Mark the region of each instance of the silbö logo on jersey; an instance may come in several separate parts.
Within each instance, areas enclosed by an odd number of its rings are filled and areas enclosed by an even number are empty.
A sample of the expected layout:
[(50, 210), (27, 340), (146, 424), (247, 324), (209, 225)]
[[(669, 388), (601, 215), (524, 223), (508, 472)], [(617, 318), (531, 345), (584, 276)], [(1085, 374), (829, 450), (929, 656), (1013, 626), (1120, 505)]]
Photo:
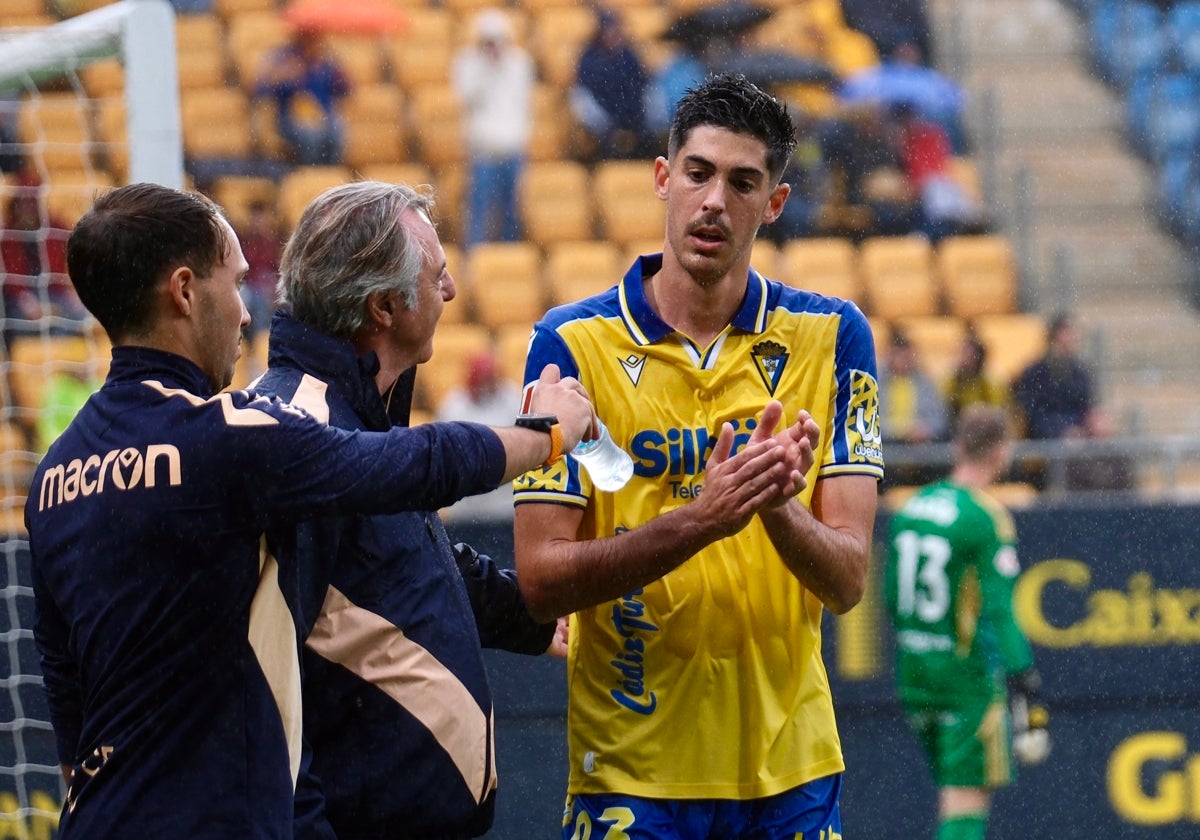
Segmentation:
[[(717, 435), (704, 428), (673, 428), (662, 431), (655, 429), (642, 430), (634, 435), (630, 444), (630, 451), (635, 461), (635, 473), (643, 477), (678, 476), (694, 476), (703, 473), (708, 458), (716, 444)], [(730, 421), (734, 431), (732, 454), (736, 454), (748, 443), (758, 423), (753, 417)]]
[(43, 473), (39, 495), (39, 511), (102, 492), (110, 486), (122, 491), (131, 490), (141, 487), (153, 488), (161, 481), (163, 469), (169, 486), (179, 486), (182, 482), (180, 452), (175, 446), (168, 444), (147, 445), (144, 453), (134, 448), (114, 449), (102, 455), (93, 454), (84, 459), (76, 459), (49, 468)]

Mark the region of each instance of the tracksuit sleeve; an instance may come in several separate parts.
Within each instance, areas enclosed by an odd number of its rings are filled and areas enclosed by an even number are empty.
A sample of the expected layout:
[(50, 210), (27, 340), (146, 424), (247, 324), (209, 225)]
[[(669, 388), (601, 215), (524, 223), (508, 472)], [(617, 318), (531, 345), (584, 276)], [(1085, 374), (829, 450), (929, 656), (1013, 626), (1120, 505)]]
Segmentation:
[(50, 720), (55, 734), (58, 761), (65, 765), (75, 765), (78, 760), (79, 742), (82, 729), (82, 691), (77, 667), (69, 652), (69, 626), (50, 595), (36, 564), (33, 569), (33, 584), (35, 600), (34, 636), (40, 655), (44, 692), (47, 699)]
[(452, 548), (468, 594), (477, 623), (481, 646), (532, 655), (544, 654), (552, 640), (556, 629), (556, 622), (538, 623), (529, 614), (517, 583), (516, 570), (501, 569), (490, 557), (478, 553), (467, 544), (459, 543)]

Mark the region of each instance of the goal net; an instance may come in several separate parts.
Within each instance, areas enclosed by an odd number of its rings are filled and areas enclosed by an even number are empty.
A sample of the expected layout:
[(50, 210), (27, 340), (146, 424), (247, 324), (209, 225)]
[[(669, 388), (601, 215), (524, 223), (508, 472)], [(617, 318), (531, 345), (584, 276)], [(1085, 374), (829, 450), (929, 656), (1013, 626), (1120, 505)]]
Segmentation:
[(69, 230), (104, 189), (145, 180), (179, 188), (184, 182), (175, 46), (174, 12), (166, 0), (126, 0), (106, 5), (90, 1), (91, 10), (62, 21), (32, 17), (22, 22), (0, 17), (0, 411), (0, 558), (5, 574), (0, 602), (0, 838), (54, 838), (63, 790), (32, 632), (33, 604), (28, 555), (22, 513), (30, 475), (40, 453), (104, 377), (110, 352), (103, 333), (79, 303), (66, 275), (65, 248)]

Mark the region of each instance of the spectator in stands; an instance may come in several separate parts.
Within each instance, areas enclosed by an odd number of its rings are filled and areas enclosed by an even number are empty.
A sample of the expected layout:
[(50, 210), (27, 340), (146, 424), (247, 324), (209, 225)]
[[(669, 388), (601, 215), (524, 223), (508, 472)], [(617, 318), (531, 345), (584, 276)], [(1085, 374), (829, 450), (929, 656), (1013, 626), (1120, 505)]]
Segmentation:
[(824, 121), (821, 128), (821, 149), (834, 181), (833, 189), (844, 204), (868, 207), (872, 218), (869, 233), (875, 235), (903, 235), (915, 230), (920, 221), (920, 208), (902, 168), (900, 151), (895, 134), (887, 120), (885, 112), (876, 104), (867, 103), (842, 108), (838, 114)]
[(7, 347), (19, 336), (44, 334), (57, 335), (79, 333), (85, 329), (89, 317), (67, 275), (66, 248), (69, 226), (45, 212), (39, 198), (40, 187), (37, 177), (27, 172), (19, 180), (6, 206), (4, 227), (0, 231), (0, 272), (4, 310), (4, 342)]
[[(1045, 354), (1022, 372), (1013, 384), (1013, 397), (1022, 415), (1026, 437), (1036, 440), (1061, 439), (1099, 439), (1113, 436), (1114, 428), (1108, 415), (1099, 404), (1095, 391), (1092, 372), (1079, 353), (1080, 334), (1075, 319), (1069, 313), (1060, 313), (1050, 321), (1047, 331), (1047, 348)], [(1126, 489), (1132, 485), (1132, 467), (1127, 458), (1120, 455), (1091, 455), (1066, 461), (1066, 487), (1077, 490)], [(1026, 465), (1027, 479), (1040, 489), (1046, 486), (1046, 478), (1041, 465)]]
[(572, 112), (595, 144), (595, 154), (599, 159), (653, 157), (656, 147), (646, 125), (645, 100), (649, 77), (618, 16), (609, 10), (601, 9), (596, 13), (597, 25), (596, 32), (581, 54), (576, 71), (576, 82), (569, 93)]
[(273, 98), (277, 108), (277, 130), (288, 145), (291, 162), (301, 165), (333, 165), (341, 163), (344, 143), (344, 122), (340, 112), (340, 101), (349, 94), (351, 87), (349, 80), (337, 61), (327, 53), (321, 33), (309, 29), (297, 28), (289, 42), (267, 55), (255, 87), (255, 96)]
[(249, 266), (242, 288), (243, 298), (251, 317), (251, 322), (246, 332), (248, 338), (252, 340), (269, 328), (271, 317), (275, 309), (276, 287), (278, 279), (283, 237), (274, 209), (268, 202), (254, 201), (249, 206), (249, 217), (245, 229), (238, 232), (244, 255)]
[(815, 119), (801, 111), (793, 112), (793, 119), (796, 124), (797, 146), (783, 174), (782, 181), (788, 183), (791, 188), (788, 199), (775, 223), (766, 229), (766, 234), (779, 245), (790, 239), (820, 235), (824, 227), (824, 210), (829, 200), (830, 178), (829, 168), (823, 154), (819, 134), (819, 125)]
[(660, 140), (659, 146), (665, 146), (665, 136), (675, 113), (676, 105), (688, 90), (704, 80), (706, 73), (706, 62), (703, 53), (705, 45), (682, 40), (675, 51), (652, 76), (647, 88), (645, 104), (648, 129)]
[(1007, 384), (989, 374), (986, 368), (987, 349), (973, 329), (968, 329), (960, 346), (956, 365), (945, 383), (944, 392), (951, 430), (956, 429), (959, 417), (968, 406), (980, 403), (1006, 409), (1011, 408), (1012, 396)]
[(470, 161), (467, 247), (489, 240), (515, 241), (522, 238), (517, 189), (532, 129), (532, 98), (535, 73), (532, 59), (522, 47), (515, 43), (508, 19), (500, 9), (488, 9), (479, 13), (474, 22), (475, 43), (464, 48), (456, 55), (452, 70), (453, 83), (464, 109), (466, 143)]
[(984, 227), (982, 207), (953, 176), (953, 151), (949, 135), (941, 125), (922, 117), (911, 103), (903, 102), (890, 108), (891, 120), (896, 130), (902, 165), (914, 192), (920, 199), (921, 229), (935, 243), (946, 236), (982, 232)]
[(942, 125), (949, 136), (955, 154), (966, 152), (967, 144), (962, 120), (966, 97), (961, 85), (938, 71), (925, 65), (922, 52), (916, 43), (907, 41), (895, 47), (879, 65), (861, 71), (848, 78), (838, 91), (838, 98), (845, 103), (874, 103), (885, 108), (903, 103), (910, 104), (924, 118)]
[(848, 27), (862, 32), (871, 38), (880, 54), (887, 55), (899, 45), (908, 42), (915, 43), (926, 60), (932, 53), (931, 29), (925, 0), (841, 0), (843, 19)]
[[(498, 426), (510, 422), (521, 401), (521, 386), (502, 375), (496, 354), (490, 348), (476, 354), (467, 360), (467, 375), (464, 384), (450, 391), (437, 408), (436, 419), (440, 421), (468, 421)], [(470, 520), (511, 521), (513, 516), (512, 485), (507, 483), (489, 493), (461, 500), (448, 510), (448, 516), (457, 521)]]
[(880, 371), (880, 392), (883, 396), (882, 410), (889, 419), (887, 432), (889, 442), (908, 444), (928, 443), (947, 439), (949, 427), (946, 406), (937, 385), (923, 369), (916, 348), (901, 327), (897, 326), (893, 328), (883, 367)]
[(1044, 356), (1027, 367), (1017, 378), (1013, 387), (1013, 396), (1023, 415), (1025, 434), (1031, 439), (1106, 437), (1113, 432), (1108, 416), (1097, 404), (1091, 370), (1079, 355), (1080, 334), (1075, 320), (1070, 314), (1060, 313), (1049, 322), (1047, 332), (1047, 348)]

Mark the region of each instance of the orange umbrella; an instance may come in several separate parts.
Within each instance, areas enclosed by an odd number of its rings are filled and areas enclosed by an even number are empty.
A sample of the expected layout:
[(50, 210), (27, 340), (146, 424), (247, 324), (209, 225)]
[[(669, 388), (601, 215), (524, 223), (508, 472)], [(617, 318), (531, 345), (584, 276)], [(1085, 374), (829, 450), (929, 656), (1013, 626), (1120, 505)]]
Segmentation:
[(356, 34), (377, 35), (394, 33), (404, 28), (407, 23), (407, 17), (402, 9), (385, 0), (294, 0), (284, 11), (284, 19), (297, 29), (336, 34)]

